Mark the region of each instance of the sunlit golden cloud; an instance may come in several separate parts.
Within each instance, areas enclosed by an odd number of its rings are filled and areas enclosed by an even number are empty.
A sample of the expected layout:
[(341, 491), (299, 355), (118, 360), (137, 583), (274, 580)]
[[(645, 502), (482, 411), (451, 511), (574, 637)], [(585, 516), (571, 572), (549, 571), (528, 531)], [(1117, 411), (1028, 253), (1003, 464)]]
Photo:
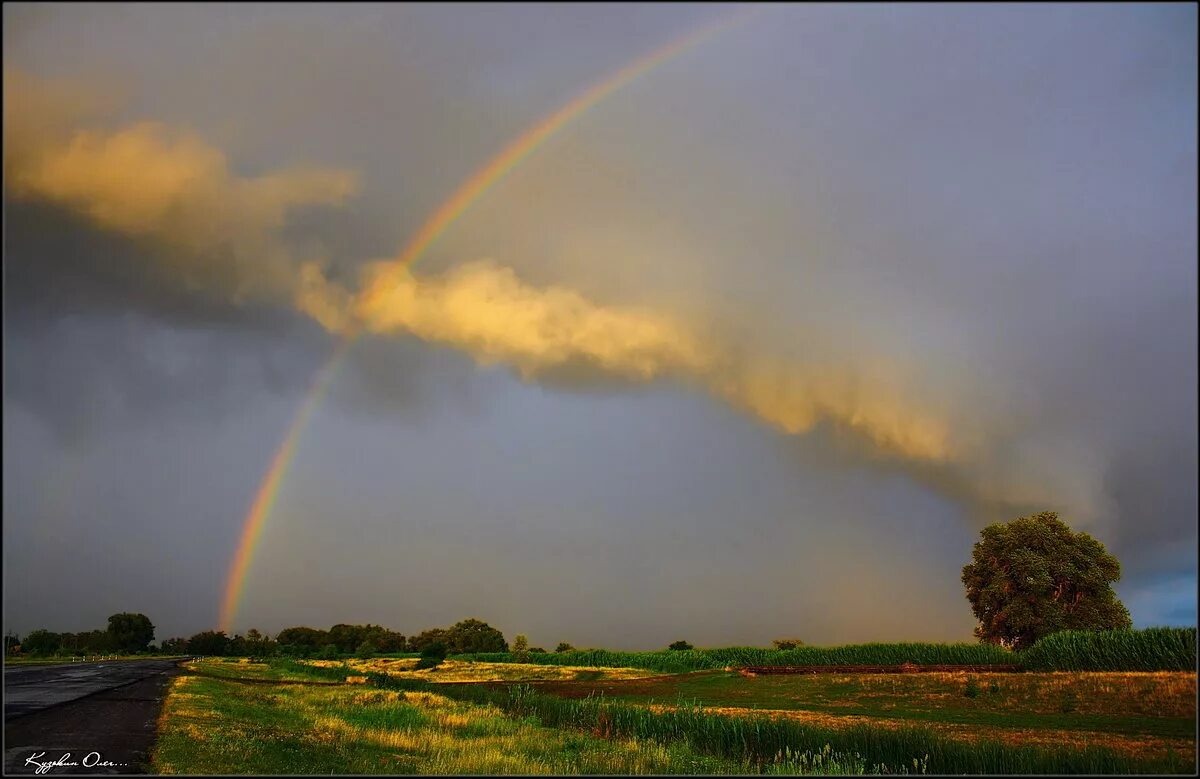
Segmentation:
[(73, 107), (75, 96), (86, 90), (66, 83), (44, 83), (24, 73), (5, 68), (5, 186), (10, 197), (45, 201), (74, 212), (97, 226), (155, 246), (159, 261), (181, 284), (201, 292), (243, 300), (249, 296), (272, 297), (289, 292), (298, 280), (297, 263), (280, 236), (289, 209), (311, 205), (341, 205), (358, 190), (358, 175), (352, 171), (332, 168), (298, 167), (255, 176), (240, 176), (232, 170), (225, 154), (192, 131), (151, 120), (112, 129), (83, 122), (86, 112)]

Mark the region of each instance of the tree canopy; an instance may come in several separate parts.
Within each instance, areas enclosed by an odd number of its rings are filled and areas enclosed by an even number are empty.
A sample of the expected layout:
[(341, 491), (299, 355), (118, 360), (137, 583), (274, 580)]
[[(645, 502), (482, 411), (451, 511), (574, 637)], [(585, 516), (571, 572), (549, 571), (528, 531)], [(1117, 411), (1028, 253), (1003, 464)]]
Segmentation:
[(107, 631), (113, 648), (121, 652), (133, 653), (146, 651), (150, 642), (154, 640), (154, 626), (146, 615), (139, 613), (120, 613), (109, 616)]
[(461, 621), (450, 627), (446, 632), (446, 643), (451, 654), (481, 653), (494, 652), (504, 652), (508, 650), (508, 646), (501, 632), (484, 622), (474, 618)]
[(979, 622), (974, 634), (982, 641), (1023, 650), (1042, 637), (1061, 630), (1102, 630), (1132, 627), (1129, 612), (1117, 598), (1110, 584), (1120, 579), (1120, 562), (1097, 540), (1086, 533), (1073, 531), (1052, 512), (1046, 512), (984, 527), (981, 540), (974, 545), (971, 562), (961, 570), (966, 595)]

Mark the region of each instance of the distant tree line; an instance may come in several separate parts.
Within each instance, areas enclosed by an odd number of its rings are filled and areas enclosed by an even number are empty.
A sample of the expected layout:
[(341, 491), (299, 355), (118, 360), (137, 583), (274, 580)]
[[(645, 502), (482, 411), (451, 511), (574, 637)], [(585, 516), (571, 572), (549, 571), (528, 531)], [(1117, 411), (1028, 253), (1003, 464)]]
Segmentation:
[(138, 654), (153, 651), (154, 625), (143, 613), (120, 613), (109, 616), (107, 628), (74, 633), (68, 632), (54, 632), (44, 629), (31, 630), (23, 639), (11, 633), (5, 637), (5, 651), (7, 655), (21, 655), (37, 657), (52, 656), (82, 656), (112, 654)]
[(326, 630), (297, 626), (283, 629), (272, 638), (252, 628), (244, 635), (229, 636), (223, 631), (204, 631), (187, 638), (178, 637), (164, 640), (161, 648), (167, 653), (202, 655), (231, 655), (253, 657), (283, 656), (304, 658), (335, 659), (347, 656), (367, 658), (382, 654), (421, 653), (433, 647), (433, 655), (508, 651), (508, 645), (500, 631), (477, 619), (466, 619), (446, 628), (431, 628), (411, 637), (378, 625), (337, 624)]

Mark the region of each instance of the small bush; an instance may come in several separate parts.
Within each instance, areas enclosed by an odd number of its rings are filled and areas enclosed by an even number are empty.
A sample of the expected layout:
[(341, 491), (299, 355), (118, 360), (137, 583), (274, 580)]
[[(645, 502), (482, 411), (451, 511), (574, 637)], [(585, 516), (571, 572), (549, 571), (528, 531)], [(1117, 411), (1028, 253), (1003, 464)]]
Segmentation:
[(674, 651), (688, 651), (694, 649), (693, 645), (685, 641), (682, 640), (671, 643), (668, 647), (668, 649)]
[(999, 693), (1000, 688), (997, 682), (993, 680), (990, 682), (988, 690), (990, 694), (995, 694)]
[(981, 689), (977, 680), (973, 677), (968, 677), (964, 691), (964, 696), (973, 699), (980, 695)]
[(435, 668), (441, 665), (445, 658), (435, 657), (421, 657), (413, 668), (416, 670), (423, 670)]
[(340, 659), (341, 654), (337, 646), (333, 644), (326, 644), (317, 655), (317, 659), (328, 660), (333, 660)]
[(566, 642), (560, 642), (556, 647), (554, 651), (557, 653), (572, 651), (575, 651), (575, 647), (570, 644)]
[(772, 642), (774, 648), (778, 650), (788, 650), (795, 649), (804, 645), (804, 641), (797, 639), (777, 639)]

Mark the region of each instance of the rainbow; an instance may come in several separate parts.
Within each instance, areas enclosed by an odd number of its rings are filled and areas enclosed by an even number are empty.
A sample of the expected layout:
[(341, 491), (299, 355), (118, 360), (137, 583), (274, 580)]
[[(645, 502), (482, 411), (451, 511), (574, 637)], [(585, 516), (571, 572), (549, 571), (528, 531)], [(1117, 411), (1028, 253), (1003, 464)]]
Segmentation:
[[(723, 30), (743, 21), (759, 9), (750, 5), (695, 30), (643, 56), (597, 83), (534, 125), (492, 158), (466, 181), (432, 214), (384, 272), (398, 279), (422, 257), (428, 248), (489, 189), (555, 134), (613, 93), (666, 62)], [(344, 337), (329, 360), (320, 370), (275, 454), (249, 509), (225, 585), (219, 621), (220, 630), (231, 632), (244, 591), (247, 575), (263, 535), (263, 531), (279, 493), (303, 432), (317, 407), (326, 395), (338, 367), (358, 337), (356, 333)], [(384, 275), (371, 289), (385, 288), (388, 277)], [(364, 302), (369, 307), (373, 301), (369, 296)]]

